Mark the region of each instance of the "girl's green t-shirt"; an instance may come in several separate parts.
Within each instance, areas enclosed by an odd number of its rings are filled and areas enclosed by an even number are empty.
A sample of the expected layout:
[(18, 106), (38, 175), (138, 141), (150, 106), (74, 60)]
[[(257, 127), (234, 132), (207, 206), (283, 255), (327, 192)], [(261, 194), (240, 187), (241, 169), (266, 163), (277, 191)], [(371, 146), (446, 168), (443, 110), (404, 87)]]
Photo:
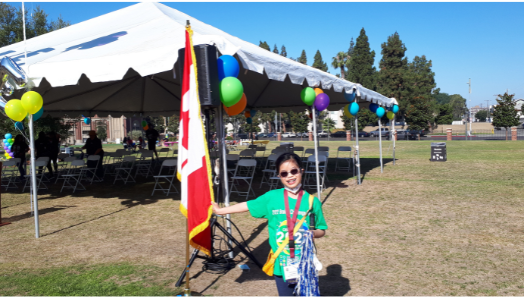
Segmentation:
[[(252, 216), (256, 218), (264, 218), (268, 219), (269, 242), (273, 252), (276, 252), (280, 243), (287, 237), (287, 221), (284, 197), (284, 188), (270, 191), (254, 200), (247, 202), (248, 208)], [(322, 210), (322, 204), (316, 196), (313, 201), (313, 206), (310, 212), (315, 215), (315, 229), (324, 230), (328, 229)], [(287, 245), (275, 262), (274, 271), (275, 275), (283, 276), (283, 272), (282, 267), (286, 265), (289, 254), (289, 248)], [(308, 215), (305, 222), (298, 232), (294, 235), (295, 243), (295, 255), (299, 258), (301, 250), (301, 242), (302, 234), (307, 231), (310, 225), (310, 218)], [(297, 224), (309, 209), (309, 193), (304, 191), (299, 209), (299, 213), (297, 217)], [(292, 218), (297, 201), (298, 200), (288, 197), (289, 201), (290, 215)]]

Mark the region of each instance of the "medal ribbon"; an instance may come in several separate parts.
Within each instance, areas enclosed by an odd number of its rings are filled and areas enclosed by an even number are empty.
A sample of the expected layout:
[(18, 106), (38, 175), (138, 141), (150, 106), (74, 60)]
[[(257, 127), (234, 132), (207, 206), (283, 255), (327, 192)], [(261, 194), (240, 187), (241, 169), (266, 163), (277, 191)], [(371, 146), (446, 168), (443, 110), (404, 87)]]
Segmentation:
[(294, 227), (297, 220), (298, 213), (300, 206), (301, 201), (303, 194), (303, 190), (301, 189), (298, 195), (297, 201), (294, 210), (293, 216), (291, 219), (290, 212), (288, 196), (288, 191), (284, 189), (285, 202), (287, 222), (288, 233), (289, 241), (290, 257), (293, 258), (295, 257), (295, 252), (294, 233)]

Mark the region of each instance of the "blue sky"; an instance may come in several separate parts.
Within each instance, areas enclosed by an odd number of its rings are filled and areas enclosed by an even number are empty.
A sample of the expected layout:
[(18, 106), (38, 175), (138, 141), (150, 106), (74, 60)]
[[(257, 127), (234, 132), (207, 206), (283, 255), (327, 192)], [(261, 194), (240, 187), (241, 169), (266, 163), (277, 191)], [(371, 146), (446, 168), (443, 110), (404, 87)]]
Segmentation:
[[(485, 106), (488, 99), (493, 105), (497, 94), (503, 94), (507, 89), (518, 98), (524, 98), (524, 3), (302, 3), (298, 2), (280, 3), (184, 3), (166, 2), (165, 4), (240, 38), (258, 45), (260, 41), (267, 41), (271, 48), (276, 44), (279, 50), (282, 45), (286, 46), (288, 57), (299, 57), (302, 50), (306, 50), (309, 66), (313, 61), (314, 54), (319, 49), (324, 61), (330, 65), (332, 57), (339, 51), (348, 51), (351, 36), (356, 40), (361, 28), (365, 28), (372, 50), (376, 51), (375, 62), (377, 68), (381, 55), (381, 46), (392, 33), (398, 32), (407, 49), (406, 55), (410, 60), (415, 56), (426, 55), (427, 59), (432, 60), (437, 85), (444, 93), (459, 94), (469, 100), (467, 81), (470, 77), (472, 83), (471, 104)], [(49, 14), (50, 19), (55, 19), (60, 15), (73, 24), (132, 5), (134, 3), (66, 2), (27, 2), (26, 10), (38, 5)], [(329, 71), (334, 74), (340, 72), (330, 67)]]

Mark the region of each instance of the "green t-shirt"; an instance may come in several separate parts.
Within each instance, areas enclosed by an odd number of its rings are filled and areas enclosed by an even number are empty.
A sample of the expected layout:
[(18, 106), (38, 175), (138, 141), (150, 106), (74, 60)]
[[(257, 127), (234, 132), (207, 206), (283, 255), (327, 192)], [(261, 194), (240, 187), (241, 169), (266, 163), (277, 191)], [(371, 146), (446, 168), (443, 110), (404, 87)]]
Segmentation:
[[(284, 188), (270, 191), (254, 200), (247, 202), (248, 208), (252, 216), (256, 218), (264, 218), (268, 219), (269, 242), (274, 253), (278, 250), (278, 244), (282, 242), (286, 237), (287, 229), (287, 221), (284, 196)], [(313, 201), (313, 206), (310, 212), (315, 215), (315, 229), (324, 230), (328, 228), (323, 215), (321, 202), (316, 196)], [(279, 256), (275, 263), (274, 270), (275, 275), (283, 276), (282, 266), (284, 266), (289, 255), (289, 247), (287, 246)], [(309, 221), (310, 217), (308, 216), (305, 221), (299, 232), (294, 235), (295, 243), (295, 255), (300, 257), (301, 245), (301, 233), (305, 232), (310, 225)], [(304, 191), (299, 209), (299, 213), (297, 217), (297, 224), (309, 209), (309, 193)], [(288, 196), (289, 201), (290, 215), (292, 217), (297, 200)]]

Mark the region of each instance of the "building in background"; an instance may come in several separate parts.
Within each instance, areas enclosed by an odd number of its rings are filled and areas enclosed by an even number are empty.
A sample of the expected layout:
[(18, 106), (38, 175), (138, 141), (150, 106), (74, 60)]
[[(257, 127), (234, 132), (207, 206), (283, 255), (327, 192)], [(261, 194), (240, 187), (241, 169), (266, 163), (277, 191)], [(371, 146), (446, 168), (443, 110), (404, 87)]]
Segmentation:
[(122, 142), (123, 138), (127, 136), (126, 117), (122, 116), (117, 118), (109, 116), (107, 117), (101, 117), (95, 116), (91, 118), (91, 124), (86, 124), (83, 118), (77, 121), (65, 119), (66, 122), (72, 124), (72, 127), (69, 132), (69, 135), (66, 139), (66, 143), (70, 145), (80, 144), (84, 144), (89, 137), (87, 133), (91, 130), (99, 131), (99, 127), (105, 128), (107, 137), (104, 141), (117, 143)]

